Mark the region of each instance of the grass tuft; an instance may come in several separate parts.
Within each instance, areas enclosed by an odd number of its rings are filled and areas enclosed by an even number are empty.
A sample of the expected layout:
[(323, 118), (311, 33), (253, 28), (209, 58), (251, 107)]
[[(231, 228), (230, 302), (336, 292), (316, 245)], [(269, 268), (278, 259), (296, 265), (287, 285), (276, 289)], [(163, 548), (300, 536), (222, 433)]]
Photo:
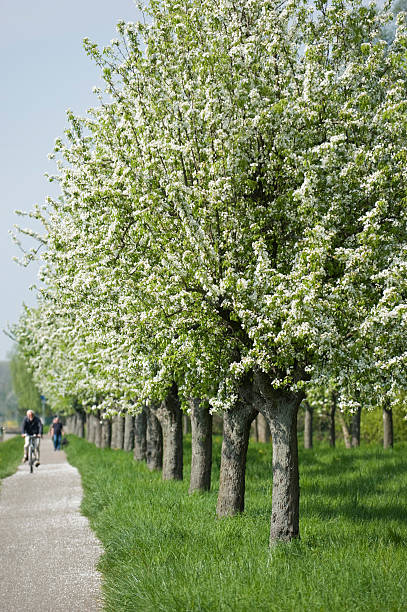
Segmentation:
[(407, 609), (407, 589), (405, 575), (407, 564), (407, 443), (396, 445), (393, 451), (385, 452), (376, 445), (350, 451), (323, 447), (300, 453), (301, 490), (301, 540), (268, 548), (269, 525), (271, 506), (271, 445), (250, 443), (247, 470), (246, 511), (242, 516), (219, 520), (214, 518), (219, 474), (220, 438), (214, 441), (213, 490), (205, 495), (188, 495), (190, 440), (185, 441), (185, 482), (162, 482), (160, 473), (150, 473), (144, 464), (135, 464), (130, 453), (108, 449), (101, 450), (71, 435), (67, 452), (69, 461), (80, 470), (85, 493), (81, 508), (106, 549), (99, 565), (104, 577), (105, 609), (112, 612), (225, 611), (245, 612), (253, 609), (270, 612), (317, 611), (401, 611)]
[(23, 450), (24, 442), (21, 436), (15, 436), (4, 442), (0, 442), (0, 480), (13, 474), (17, 469), (18, 465), (21, 461), (23, 454)]

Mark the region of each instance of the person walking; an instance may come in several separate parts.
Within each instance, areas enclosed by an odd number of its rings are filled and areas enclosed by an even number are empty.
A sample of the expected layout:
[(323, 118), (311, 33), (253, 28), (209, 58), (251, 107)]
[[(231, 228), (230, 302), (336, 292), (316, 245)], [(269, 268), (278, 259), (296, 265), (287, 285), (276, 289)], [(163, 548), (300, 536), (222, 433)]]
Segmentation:
[(36, 416), (33, 410), (28, 410), (22, 424), (21, 435), (25, 437), (23, 461), (24, 462), (28, 461), (28, 449), (30, 436), (36, 436), (34, 440), (35, 453), (36, 459), (35, 464), (37, 468), (40, 464), (40, 439), (42, 436), (43, 430), (43, 426), (40, 418)]
[(60, 421), (58, 416), (55, 416), (50, 431), (51, 434), (54, 446), (54, 451), (61, 450), (61, 443), (63, 432), (63, 425)]

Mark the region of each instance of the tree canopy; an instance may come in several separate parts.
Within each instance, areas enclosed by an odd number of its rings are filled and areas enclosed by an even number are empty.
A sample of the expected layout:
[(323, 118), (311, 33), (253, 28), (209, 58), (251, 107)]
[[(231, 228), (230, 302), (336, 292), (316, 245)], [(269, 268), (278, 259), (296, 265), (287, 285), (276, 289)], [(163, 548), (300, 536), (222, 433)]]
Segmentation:
[(39, 308), (27, 313), (20, 327), (20, 341), (31, 355), (35, 374), (55, 397), (78, 396), (90, 405), (97, 400), (116, 406), (131, 399), (161, 396), (175, 378), (183, 397), (208, 397), (214, 408), (226, 408), (234, 403), (236, 383), (244, 373), (259, 370), (269, 374), (274, 387), (300, 389), (310, 380), (321, 383), (334, 377), (350, 405), (355, 392), (405, 387), (406, 174), (405, 59), (407, 38), (404, 18), (400, 18), (394, 42), (388, 44), (378, 36), (389, 16), (359, 2), (303, 3), (258, 0), (220, 3), (170, 0), (150, 3), (146, 23), (119, 23), (119, 38), (102, 50), (88, 40), (85, 48), (101, 68), (110, 101), (99, 92), (99, 105), (84, 118), (69, 115), (71, 127), (55, 146), (62, 197), (32, 214), (43, 219), (46, 243)]

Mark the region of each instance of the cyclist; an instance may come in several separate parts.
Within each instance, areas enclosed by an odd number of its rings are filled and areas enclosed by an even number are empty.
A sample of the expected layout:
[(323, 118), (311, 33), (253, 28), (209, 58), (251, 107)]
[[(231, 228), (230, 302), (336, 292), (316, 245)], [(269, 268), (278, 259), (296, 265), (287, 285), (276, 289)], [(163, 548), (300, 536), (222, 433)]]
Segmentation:
[(40, 464), (40, 437), (42, 437), (43, 430), (43, 426), (41, 420), (35, 414), (33, 410), (28, 410), (22, 424), (22, 436), (25, 437), (24, 451), (23, 462), (28, 461), (28, 457), (29, 435), (35, 435), (39, 436), (34, 439), (36, 459), (35, 464), (37, 468)]

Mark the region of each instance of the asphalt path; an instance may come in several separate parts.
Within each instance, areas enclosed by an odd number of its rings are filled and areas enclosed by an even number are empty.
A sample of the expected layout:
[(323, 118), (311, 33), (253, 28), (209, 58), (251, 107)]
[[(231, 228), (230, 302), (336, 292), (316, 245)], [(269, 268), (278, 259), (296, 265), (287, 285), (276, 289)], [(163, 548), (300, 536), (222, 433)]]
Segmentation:
[(79, 509), (82, 497), (81, 479), (77, 470), (69, 464), (63, 451), (54, 451), (50, 439), (44, 438), (41, 442), (41, 464), (31, 475), (27, 464), (20, 465), (17, 472), (12, 476), (3, 480), (0, 487), (0, 611), (5, 612), (25, 612), (29, 609), (45, 612), (92, 612), (102, 609), (101, 596), (101, 577), (95, 567), (102, 551), (101, 545), (91, 530), (87, 519), (81, 515)]

